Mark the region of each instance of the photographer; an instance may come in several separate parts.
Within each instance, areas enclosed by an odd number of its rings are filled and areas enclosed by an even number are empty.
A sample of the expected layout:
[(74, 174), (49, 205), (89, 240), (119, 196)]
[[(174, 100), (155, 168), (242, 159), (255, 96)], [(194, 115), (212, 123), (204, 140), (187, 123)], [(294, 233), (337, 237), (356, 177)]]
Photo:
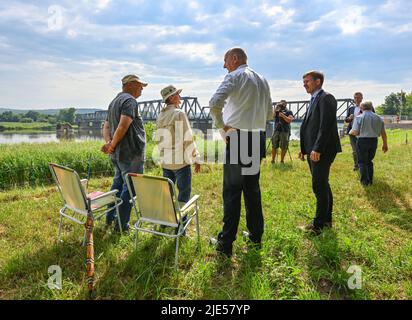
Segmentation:
[(275, 125), (274, 132), (272, 138), (272, 159), (271, 163), (275, 163), (278, 150), (279, 146), (281, 149), (281, 163), (284, 163), (284, 159), (288, 149), (289, 145), (289, 141), (291, 133), (291, 128), (290, 123), (294, 120), (293, 113), (287, 109), (287, 103), (285, 100), (281, 100), (280, 102), (276, 104), (274, 115)]

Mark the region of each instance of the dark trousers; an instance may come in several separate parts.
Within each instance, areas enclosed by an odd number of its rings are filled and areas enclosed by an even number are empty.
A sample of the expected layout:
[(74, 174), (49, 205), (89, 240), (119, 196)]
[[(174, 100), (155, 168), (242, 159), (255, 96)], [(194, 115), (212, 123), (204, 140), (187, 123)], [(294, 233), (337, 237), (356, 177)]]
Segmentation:
[(376, 153), (378, 142), (378, 138), (358, 138), (357, 145), (361, 178), (361, 183), (364, 185), (371, 185), (373, 182), (374, 167), (373, 162)]
[(186, 203), (190, 200), (191, 190), (191, 186), (192, 174), (191, 167), (192, 166), (188, 165), (178, 170), (163, 169), (163, 176), (169, 179), (176, 184), (179, 191), (178, 197), (178, 201)]
[(332, 225), (333, 196), (332, 191), (329, 183), (329, 179), (330, 169), (336, 155), (330, 156), (321, 155), (319, 162), (314, 162), (310, 160), (308, 155), (308, 162), (312, 177), (312, 189), (316, 197), (316, 213), (315, 217), (313, 221), (313, 225), (317, 228), (323, 228), (327, 224)]
[(243, 192), (245, 206), (247, 227), (249, 231), (251, 241), (257, 243), (261, 242), (264, 229), (264, 222), (261, 201), (261, 194), (259, 182), (260, 176), (260, 163), (263, 154), (262, 147), (265, 152), (265, 133), (260, 133), (259, 141), (258, 145), (253, 146), (249, 138), (249, 142), (241, 141), (239, 144), (239, 149), (247, 147), (249, 151), (256, 152), (259, 171), (255, 174), (246, 174), (243, 170), (247, 165), (241, 163), (235, 164), (230, 163), (231, 156), (230, 153), (230, 140), (228, 141), (226, 151), (226, 162), (224, 166), (223, 193), (224, 208), (223, 229), (218, 235), (218, 239), (223, 246), (224, 250), (231, 252), (233, 240), (235, 241), (240, 218), (241, 206), (241, 197)]
[(357, 148), (357, 137), (352, 135), (349, 135), (350, 142), (352, 149), (353, 159), (354, 163), (354, 167), (357, 168), (359, 167), (358, 161)]

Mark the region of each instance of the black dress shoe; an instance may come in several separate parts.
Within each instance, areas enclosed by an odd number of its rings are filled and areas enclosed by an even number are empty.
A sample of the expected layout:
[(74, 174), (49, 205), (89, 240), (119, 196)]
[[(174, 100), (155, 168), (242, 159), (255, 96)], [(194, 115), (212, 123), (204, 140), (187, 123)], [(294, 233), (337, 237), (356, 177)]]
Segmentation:
[(261, 241), (255, 241), (250, 238), (250, 233), (246, 231), (243, 231), (242, 235), (245, 242), (246, 240), (247, 244), (247, 248), (250, 249), (260, 250), (262, 248), (262, 244)]
[(320, 235), (322, 231), (322, 228), (315, 227), (313, 224), (311, 224), (298, 228), (305, 232), (309, 234), (316, 235)]
[(230, 258), (232, 255), (232, 246), (224, 246), (223, 243), (215, 238), (210, 238), (210, 242), (209, 240), (210, 245), (214, 246), (217, 252), (221, 254), (222, 254), (228, 258)]

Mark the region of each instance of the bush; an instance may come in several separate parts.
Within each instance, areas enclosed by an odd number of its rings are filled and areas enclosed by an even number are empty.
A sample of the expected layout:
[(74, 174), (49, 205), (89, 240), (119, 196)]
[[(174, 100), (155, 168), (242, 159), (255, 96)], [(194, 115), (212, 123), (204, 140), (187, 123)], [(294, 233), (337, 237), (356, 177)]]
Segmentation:
[(29, 118), (23, 118), (19, 121), (22, 123), (33, 123), (33, 119)]

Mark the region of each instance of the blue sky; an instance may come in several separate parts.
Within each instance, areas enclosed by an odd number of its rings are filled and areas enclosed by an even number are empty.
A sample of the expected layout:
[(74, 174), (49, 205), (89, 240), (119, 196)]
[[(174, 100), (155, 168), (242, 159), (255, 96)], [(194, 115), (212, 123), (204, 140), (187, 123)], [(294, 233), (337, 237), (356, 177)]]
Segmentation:
[(223, 56), (227, 49), (234, 46), (241, 46), (248, 52), (250, 66), (270, 80), (273, 100), (298, 100), (307, 98), (300, 79), (303, 73), (311, 69), (320, 69), (327, 75), (324, 87), (338, 98), (351, 97), (354, 91), (363, 91), (366, 99), (371, 100), (378, 106), (391, 91), (412, 91), (412, 0), (378, 0), (360, 1), (320, 0), (308, 1), (286, 0), (228, 0), (224, 1), (166, 0), (160, 1), (134, 0), (22, 1), (10, 0), (0, 2), (0, 107), (31, 108), (94, 107), (105, 108), (120, 88), (120, 79), (124, 74), (135, 73), (150, 83), (139, 100), (160, 99), (159, 90), (170, 83), (182, 87), (184, 95), (197, 96), (202, 105), (206, 105), (226, 72), (223, 68)]

